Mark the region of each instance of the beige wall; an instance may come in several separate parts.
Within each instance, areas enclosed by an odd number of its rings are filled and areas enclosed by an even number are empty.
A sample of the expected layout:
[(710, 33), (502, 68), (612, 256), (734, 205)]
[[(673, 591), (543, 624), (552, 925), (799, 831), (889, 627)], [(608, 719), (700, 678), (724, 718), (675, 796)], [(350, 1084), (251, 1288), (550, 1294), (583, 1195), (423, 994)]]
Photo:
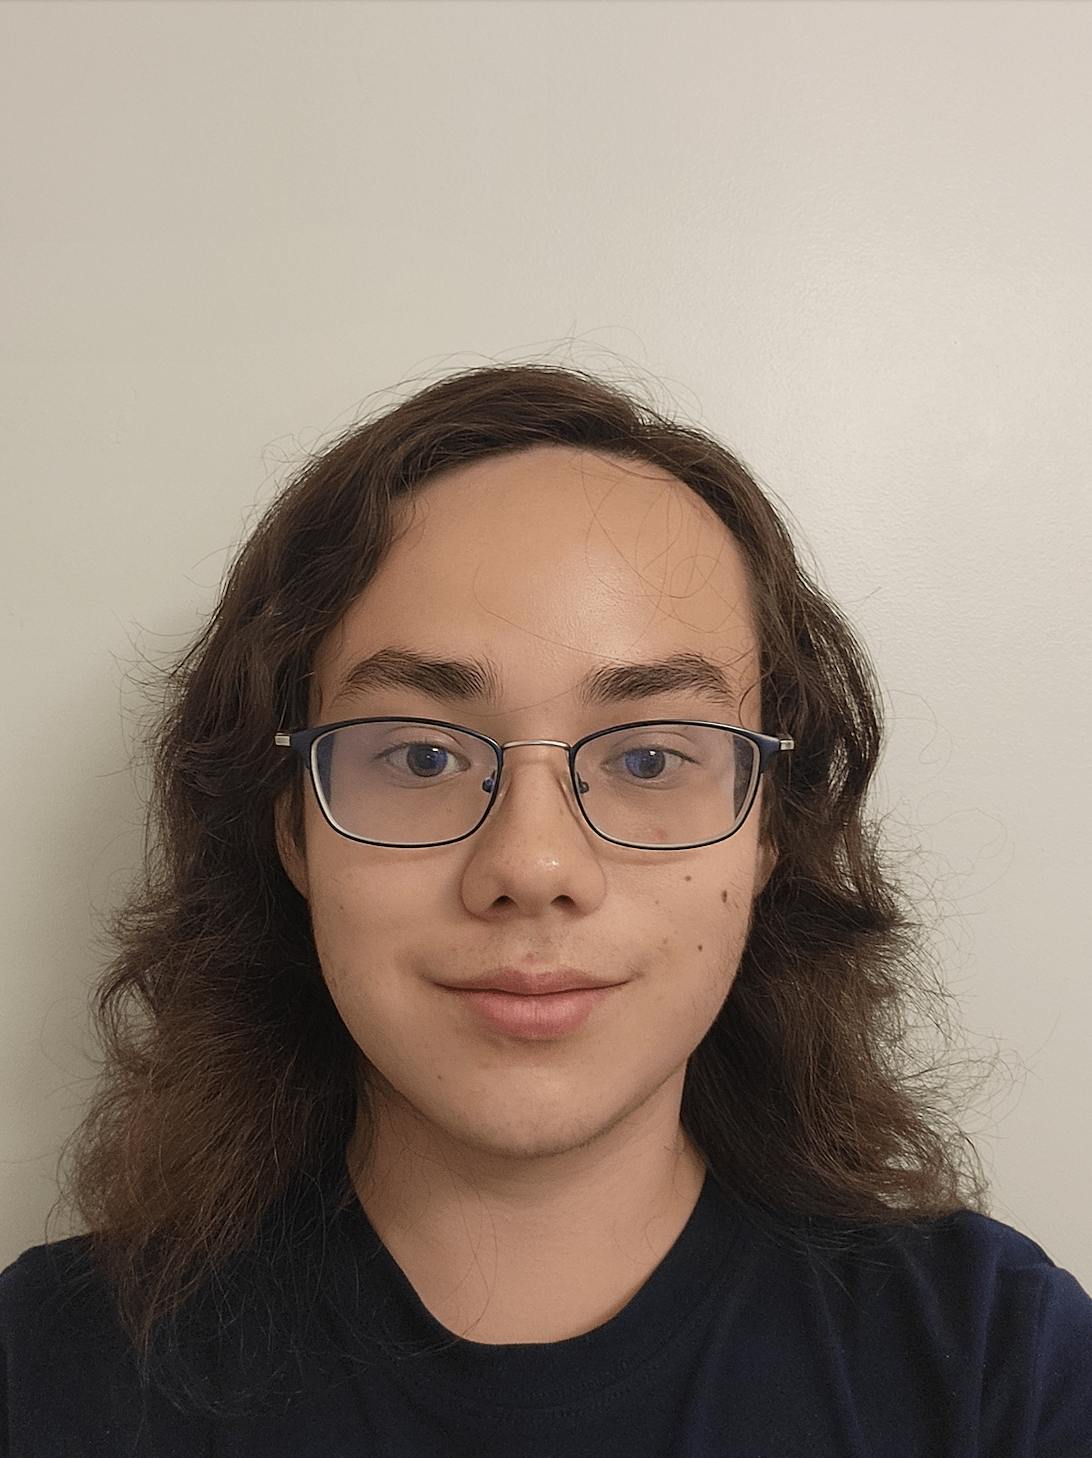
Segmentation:
[(139, 855), (139, 810), (127, 759), (146, 666), (179, 648), (210, 604), (227, 555), (283, 467), (381, 387), (459, 363), (543, 352), (615, 369), (614, 353), (663, 380), (678, 404), (727, 438), (787, 502), (832, 589), (859, 623), (880, 664), (894, 721), (884, 789), (900, 846), (910, 850), (978, 1051), (1000, 1045), (1017, 1077), (996, 1076), (974, 1125), (995, 1178), (994, 1207), (1092, 1285), (1085, 1212), (1090, 1202), (1089, 741), (1090, 181), (1092, 7), (1074, 3), (607, 0), (248, 3), (7, 3), (0, 5), (5, 208), (14, 224), (0, 268), (7, 297), (2, 558), (4, 658), (0, 1007), (0, 1260), (42, 1237), (57, 1149), (86, 1093), (85, 992), (101, 958), (99, 925)]

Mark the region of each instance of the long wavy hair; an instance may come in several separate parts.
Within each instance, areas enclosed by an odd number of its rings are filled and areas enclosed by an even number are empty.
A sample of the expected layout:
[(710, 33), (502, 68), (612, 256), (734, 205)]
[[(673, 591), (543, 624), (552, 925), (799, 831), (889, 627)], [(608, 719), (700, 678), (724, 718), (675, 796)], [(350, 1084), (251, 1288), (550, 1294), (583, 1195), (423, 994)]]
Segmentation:
[(72, 1198), (106, 1264), (126, 1326), (139, 1342), (213, 1280), (226, 1261), (255, 1241), (268, 1212), (300, 1180), (314, 1180), (346, 1146), (358, 1116), (361, 1056), (326, 992), (305, 904), (285, 875), (275, 845), (275, 805), (282, 796), (304, 794), (299, 762), (273, 745), (276, 731), (306, 724), (309, 678), (317, 648), (371, 579), (397, 533), (400, 501), (446, 470), (546, 443), (598, 451), (664, 468), (710, 505), (741, 547), (749, 569), (760, 641), (763, 728), (792, 736), (797, 749), (775, 761), (763, 794), (764, 832), (778, 853), (775, 870), (755, 903), (751, 932), (730, 997), (687, 1067), (682, 1123), (716, 1179), (757, 1210), (886, 1223), (947, 1212), (978, 1198), (966, 1147), (906, 1062), (907, 1010), (929, 978), (866, 818), (865, 795), (882, 744), (878, 700), (868, 662), (845, 620), (802, 570), (785, 526), (745, 468), (718, 442), (589, 375), (547, 366), (484, 367), (444, 379), (346, 435), (307, 464), (273, 503), (239, 554), (209, 625), (169, 675), (166, 709), (156, 738), (146, 877), (117, 921), (118, 953), (97, 994), (106, 1074), (75, 1146)]

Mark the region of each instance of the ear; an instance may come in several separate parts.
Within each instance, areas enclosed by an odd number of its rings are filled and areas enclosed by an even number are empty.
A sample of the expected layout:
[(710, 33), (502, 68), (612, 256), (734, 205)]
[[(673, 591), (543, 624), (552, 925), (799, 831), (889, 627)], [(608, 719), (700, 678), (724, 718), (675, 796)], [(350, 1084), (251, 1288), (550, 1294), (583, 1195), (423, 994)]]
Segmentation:
[(777, 863), (778, 855), (775, 846), (768, 840), (764, 838), (759, 842), (754, 889), (754, 896), (758, 896), (764, 888), (773, 872)]
[(275, 834), (278, 853), (282, 865), (290, 881), (305, 900), (309, 900), (309, 882), (305, 852), (302, 843), (302, 828), (292, 823), (300, 817), (294, 815), (291, 792), (286, 792), (275, 803)]

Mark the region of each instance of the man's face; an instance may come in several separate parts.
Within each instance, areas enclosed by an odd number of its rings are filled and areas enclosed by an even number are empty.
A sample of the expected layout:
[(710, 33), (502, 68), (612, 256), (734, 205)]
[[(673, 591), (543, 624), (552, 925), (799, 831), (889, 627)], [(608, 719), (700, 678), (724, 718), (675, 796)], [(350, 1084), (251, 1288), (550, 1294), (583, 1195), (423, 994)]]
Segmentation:
[[(431, 848), (384, 848), (350, 841), (330, 828), (308, 792), (302, 848), (281, 839), (286, 868), (310, 903), (317, 949), (330, 993), (386, 1096), (441, 1137), (482, 1153), (525, 1158), (573, 1150), (656, 1109), (677, 1112), (687, 1059), (711, 1024), (731, 987), (768, 859), (760, 843), (758, 808), (731, 839), (695, 850), (626, 849), (597, 837), (577, 810), (564, 750), (539, 744), (507, 751), (498, 799), (482, 828), (462, 842)], [(462, 468), (430, 484), (407, 508), (406, 531), (317, 656), (312, 723), (373, 716), (418, 716), (462, 724), (499, 741), (576, 739), (614, 724), (643, 719), (695, 718), (759, 729), (757, 652), (745, 570), (737, 547), (716, 517), (690, 490), (654, 467), (559, 447), (543, 447)], [(604, 668), (698, 660), (714, 665), (728, 688), (715, 691), (709, 673), (671, 686), (630, 675), (621, 700), (588, 699), (589, 677)], [(495, 682), (490, 698), (414, 680), (420, 674), (369, 662), (386, 650), (485, 668)]]

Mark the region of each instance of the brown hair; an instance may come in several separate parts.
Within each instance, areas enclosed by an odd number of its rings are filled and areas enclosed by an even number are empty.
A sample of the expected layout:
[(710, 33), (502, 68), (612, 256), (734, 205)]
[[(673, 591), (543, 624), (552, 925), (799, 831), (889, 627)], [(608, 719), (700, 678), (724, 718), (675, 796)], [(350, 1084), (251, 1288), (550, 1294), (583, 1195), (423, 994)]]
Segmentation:
[(864, 818), (864, 796), (880, 750), (879, 708), (867, 661), (844, 619), (801, 570), (784, 525), (741, 463), (709, 436), (668, 419), (591, 376), (545, 366), (484, 368), (443, 380), (347, 435), (308, 464), (271, 507), (239, 555), (209, 626), (173, 671), (154, 760), (153, 835), (146, 880), (118, 922), (119, 953), (98, 995), (108, 1072), (77, 1144), (74, 1199), (108, 1265), (127, 1327), (143, 1338), (252, 1241), (275, 1201), (344, 1150), (357, 1115), (359, 1054), (323, 986), (304, 901), (288, 881), (275, 850), (274, 804), (301, 782), (298, 760), (273, 746), (276, 731), (306, 724), (309, 673), (317, 647), (372, 577), (396, 533), (398, 499), (449, 468), (545, 442), (600, 451), (665, 467), (711, 506), (741, 546), (751, 573), (762, 656), (763, 727), (795, 738), (796, 751), (775, 761), (764, 795), (765, 830), (779, 859), (755, 906), (752, 929), (734, 990), (689, 1064), (682, 1122), (717, 1179), (745, 1203), (766, 1210), (890, 1223), (959, 1207), (964, 1151), (904, 1067), (905, 1009), (921, 979), (909, 930)]

